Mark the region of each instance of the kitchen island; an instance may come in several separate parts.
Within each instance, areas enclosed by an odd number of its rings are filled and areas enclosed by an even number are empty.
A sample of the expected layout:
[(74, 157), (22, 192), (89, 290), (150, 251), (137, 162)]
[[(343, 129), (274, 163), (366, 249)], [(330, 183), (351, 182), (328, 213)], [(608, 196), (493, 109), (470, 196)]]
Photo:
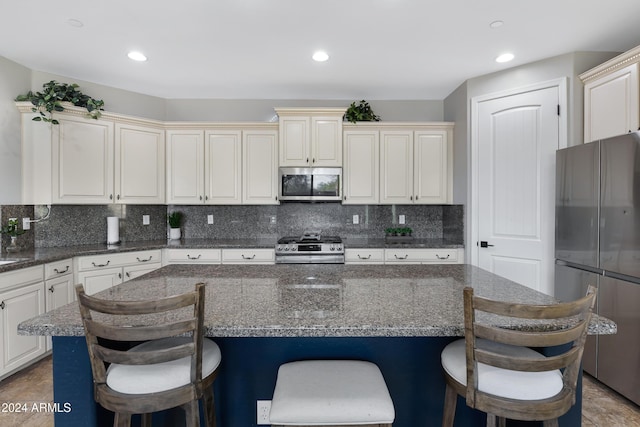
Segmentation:
[[(206, 282), (205, 333), (219, 344), (223, 357), (221, 372), (215, 385), (219, 427), (244, 427), (256, 425), (256, 400), (271, 400), (278, 365), (289, 361), (313, 358), (354, 358), (370, 360), (379, 366), (387, 382), (396, 410), (395, 427), (431, 426), (440, 424), (445, 387), (440, 365), (440, 352), (451, 341), (463, 335), (462, 288), (473, 285), (477, 294), (490, 298), (526, 303), (553, 303), (553, 298), (470, 265), (260, 265), (170, 265), (100, 293), (101, 297), (118, 300), (159, 298), (192, 289), (195, 283)], [(20, 324), (21, 334), (53, 336), (54, 402), (70, 403), (72, 411), (56, 413), (56, 426), (110, 425), (109, 415), (93, 402), (91, 375), (81, 320), (76, 304), (71, 304)], [(461, 399), (456, 420), (457, 425), (480, 425), (484, 414), (468, 409)], [(581, 400), (578, 396), (576, 405), (561, 421), (561, 425), (580, 426)], [(595, 319), (589, 333), (615, 333), (615, 323)], [(513, 327), (538, 329), (559, 326), (528, 322)], [(166, 425), (175, 425), (170, 415)]]

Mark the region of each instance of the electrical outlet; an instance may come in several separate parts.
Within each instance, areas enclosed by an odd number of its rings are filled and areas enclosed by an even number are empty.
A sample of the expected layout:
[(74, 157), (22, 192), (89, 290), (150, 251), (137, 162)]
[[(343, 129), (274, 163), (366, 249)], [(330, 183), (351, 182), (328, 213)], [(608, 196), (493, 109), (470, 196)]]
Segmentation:
[(405, 224), (406, 222), (406, 220), (405, 215), (399, 215), (399, 224)]
[(257, 400), (257, 425), (270, 425), (270, 416), (271, 400)]
[(210, 215), (207, 215), (207, 223), (210, 225), (214, 224), (214, 216), (212, 214), (208, 214)]
[(272, 224), (276, 224), (276, 216), (271, 216), (270, 219), (270, 223)]
[(143, 215), (143, 225), (149, 225), (150, 223), (150, 215)]
[(31, 228), (30, 225), (31, 224), (30, 219), (31, 218), (27, 217), (22, 219), (23, 223), (22, 226), (23, 230), (28, 230)]
[(355, 224), (359, 224), (359, 215), (355, 214), (354, 216), (353, 214), (352, 223)]

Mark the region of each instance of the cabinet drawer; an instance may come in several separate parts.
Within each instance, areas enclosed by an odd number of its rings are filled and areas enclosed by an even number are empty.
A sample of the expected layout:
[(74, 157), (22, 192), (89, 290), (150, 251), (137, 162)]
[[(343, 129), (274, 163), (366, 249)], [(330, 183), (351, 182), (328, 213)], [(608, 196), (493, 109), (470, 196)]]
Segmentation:
[(425, 261), (429, 260), (428, 250), (424, 249), (385, 249), (385, 263), (408, 263), (419, 264)]
[(222, 263), (250, 263), (271, 264), (275, 262), (275, 251), (272, 249), (222, 249)]
[(426, 257), (425, 262), (434, 263), (458, 263), (458, 249), (430, 249), (425, 254)]
[(117, 253), (105, 255), (100, 255), (80, 257), (78, 260), (78, 271), (90, 270), (98, 268), (107, 268), (132, 265), (140, 265), (144, 263), (152, 263), (161, 261), (161, 250), (151, 250), (147, 251), (143, 251), (123, 253)]
[(0, 290), (12, 288), (31, 283), (39, 282), (43, 281), (43, 266), (37, 266), (13, 271), (0, 274)]
[(67, 259), (65, 260), (59, 261), (46, 264), (44, 268), (45, 280), (66, 275), (73, 273), (73, 259)]
[(378, 248), (380, 249), (345, 249), (345, 262), (350, 263), (384, 263), (384, 249)]
[(168, 264), (177, 263), (220, 263), (221, 257), (221, 249), (199, 249), (166, 249), (166, 260)]

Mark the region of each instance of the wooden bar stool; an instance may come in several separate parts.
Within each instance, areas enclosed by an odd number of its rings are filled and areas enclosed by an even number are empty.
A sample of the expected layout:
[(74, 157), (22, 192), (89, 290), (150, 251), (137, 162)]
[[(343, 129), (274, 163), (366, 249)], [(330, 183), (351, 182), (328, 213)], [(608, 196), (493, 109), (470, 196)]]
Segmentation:
[[(558, 426), (557, 418), (566, 413), (575, 402), (576, 385), (581, 366), (581, 360), (589, 322), (595, 302), (595, 288), (590, 286), (585, 297), (573, 302), (548, 305), (528, 305), (495, 301), (473, 295), (473, 288), (464, 288), (464, 307), (465, 339), (456, 341), (446, 346), (442, 353), (441, 358), (446, 384), (443, 427), (452, 427), (458, 394), (466, 397), (467, 406), (487, 413), (487, 426), (504, 426), (507, 419), (527, 421), (543, 421), (545, 427)], [(529, 319), (536, 321), (552, 320), (563, 326), (544, 328), (540, 325), (529, 330), (515, 330), (510, 327), (509, 317)], [(558, 347), (559, 355), (545, 356), (532, 348)]]
[[(212, 384), (217, 375), (221, 357), (220, 348), (212, 341), (203, 337), (203, 327), (205, 284), (197, 284), (194, 291), (155, 300), (125, 301), (106, 300), (86, 295), (82, 285), (77, 285), (76, 289), (94, 380), (94, 395), (96, 402), (108, 410), (115, 412), (114, 426), (130, 426), (132, 414), (142, 414), (142, 426), (151, 426), (151, 413), (180, 406), (185, 410), (187, 427), (200, 427), (198, 400), (202, 398), (207, 427), (215, 427), (215, 416)], [(143, 315), (161, 313), (162, 322), (137, 320)], [(127, 350), (122, 350), (121, 344), (141, 341), (145, 341)]]
[(279, 367), (270, 413), (270, 423), (274, 426), (366, 426), (391, 427), (395, 417), (394, 406), (382, 374), (377, 366), (371, 362), (354, 360), (309, 360), (286, 363)]

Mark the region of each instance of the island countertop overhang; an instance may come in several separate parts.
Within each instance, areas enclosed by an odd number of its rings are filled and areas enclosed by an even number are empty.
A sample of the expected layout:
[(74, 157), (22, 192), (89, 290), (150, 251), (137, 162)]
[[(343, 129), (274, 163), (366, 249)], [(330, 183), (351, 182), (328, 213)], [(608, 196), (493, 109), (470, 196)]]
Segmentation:
[[(212, 337), (442, 337), (463, 335), (462, 289), (471, 285), (479, 295), (494, 299), (535, 304), (548, 304), (556, 301), (551, 297), (471, 265), (313, 265), (170, 265), (102, 292), (101, 297), (115, 299), (149, 299), (172, 295), (189, 290), (198, 282), (206, 283), (207, 298), (205, 322), (206, 335)], [(25, 335), (82, 336), (84, 332), (76, 302), (19, 324), (19, 333)], [(609, 334), (617, 332), (615, 322), (595, 316), (590, 325), (590, 334)], [(524, 328), (538, 326), (522, 324), (513, 327)]]

